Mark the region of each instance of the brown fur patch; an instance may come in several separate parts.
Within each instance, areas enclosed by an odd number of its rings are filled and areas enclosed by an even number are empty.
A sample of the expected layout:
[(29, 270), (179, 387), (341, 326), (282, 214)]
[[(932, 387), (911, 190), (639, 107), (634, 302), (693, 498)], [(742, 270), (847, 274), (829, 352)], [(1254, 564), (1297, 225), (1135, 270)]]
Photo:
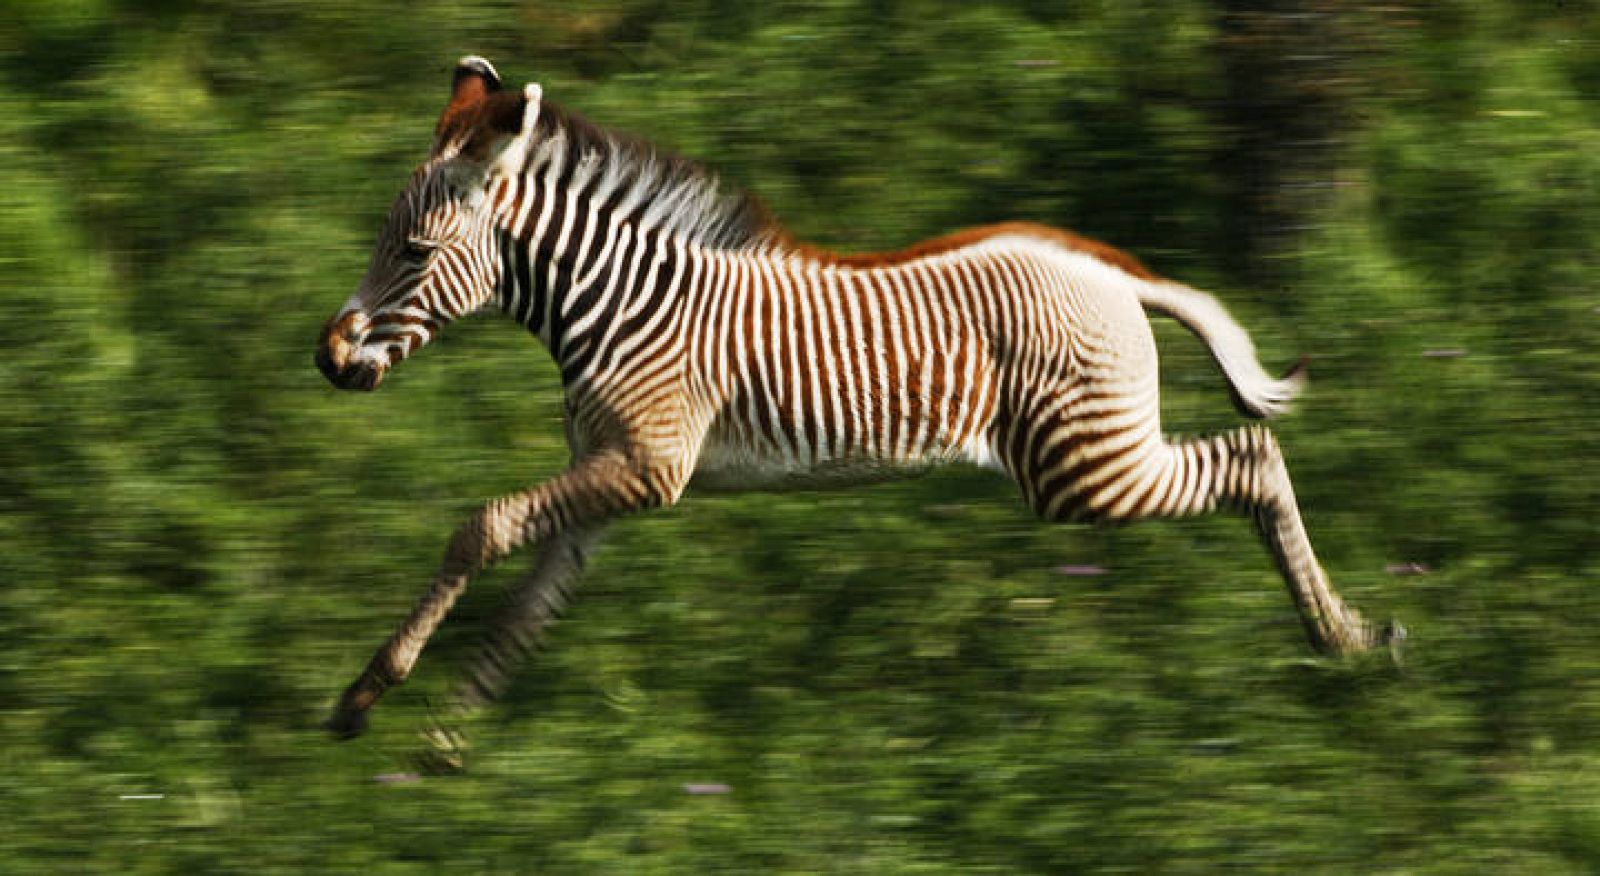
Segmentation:
[(470, 158), (484, 159), (491, 143), (502, 136), (513, 136), (520, 133), (527, 102), (526, 96), (520, 92), (501, 91), (492, 93), (480, 93), (472, 100), (453, 99), (439, 119), (436, 128), (436, 144), (439, 149), (448, 144), (459, 144), (462, 154)]
[(484, 70), (469, 63), (464, 59), (463, 63), (457, 66), (453, 74), (451, 99), (443, 111), (436, 127), (436, 135), (443, 135), (447, 129), (458, 131), (462, 129), (462, 123), (475, 114), (475, 109), (491, 95), (501, 90), (500, 83)]
[(897, 266), (918, 259), (942, 254), (970, 246), (994, 237), (1009, 235), (1032, 237), (1058, 244), (1067, 249), (1087, 255), (1141, 279), (1152, 280), (1162, 279), (1132, 255), (1103, 242), (1038, 223), (1015, 221), (972, 228), (937, 237), (900, 250), (877, 253), (844, 254), (805, 244), (794, 244), (793, 249), (797, 254), (831, 265), (856, 268), (876, 268)]

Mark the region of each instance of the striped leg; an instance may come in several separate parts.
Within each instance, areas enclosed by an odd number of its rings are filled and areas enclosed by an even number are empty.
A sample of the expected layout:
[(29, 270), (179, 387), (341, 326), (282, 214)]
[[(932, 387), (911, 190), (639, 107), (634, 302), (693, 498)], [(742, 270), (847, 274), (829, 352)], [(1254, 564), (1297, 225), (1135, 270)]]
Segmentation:
[(478, 654), (453, 692), (451, 698), (452, 708), (466, 712), (492, 704), (507, 688), (516, 669), (531, 651), (542, 642), (546, 628), (558, 618), (570, 601), (573, 588), (584, 569), (588, 557), (599, 539), (601, 528), (595, 527), (562, 533), (542, 546), (531, 570), (511, 591), (508, 604), (494, 619), (481, 644)]
[[(1154, 437), (1128, 445), (1091, 447), (1072, 465), (1073, 479), (1061, 487), (1063, 496), (1043, 496), (1035, 505), (1057, 517), (1071, 517), (1113, 522), (1201, 514), (1226, 505), (1250, 514), (1282, 573), (1313, 647), (1321, 653), (1344, 654), (1362, 651), (1404, 634), (1397, 629), (1376, 631), (1338, 597), (1316, 558), (1305, 530), (1284, 459), (1272, 432), (1259, 424), (1218, 436), (1168, 443)], [(1047, 476), (1038, 482), (1053, 483)]]
[[(585, 457), (562, 475), (533, 489), (490, 502), (455, 533), (441, 569), (429, 589), (408, 618), (377, 651), (362, 674), (345, 691), (327, 725), (336, 736), (355, 737), (365, 728), (365, 715), (386, 689), (406, 680), (422, 649), (475, 574), (523, 545), (556, 539), (559, 544), (585, 541), (588, 532), (609, 519), (652, 504), (641, 478), (620, 454), (604, 453)], [(571, 555), (571, 548), (550, 551), (558, 565)]]
[[(1249, 512), (1285, 580), (1312, 645), (1321, 653), (1342, 654), (1360, 652), (1387, 641), (1390, 631), (1376, 631), (1338, 597), (1316, 557), (1305, 529), (1285, 461), (1272, 431), (1258, 424), (1221, 436), (1182, 442), (1169, 448), (1172, 467), (1171, 483), (1210, 482), (1210, 497), (1191, 499), (1203, 503), (1197, 511), (1219, 502)], [(1186, 513), (1174, 507), (1173, 513)]]
[(461, 769), (465, 743), (455, 725), (499, 699), (509, 685), (514, 672), (532, 650), (542, 643), (545, 631), (562, 613), (602, 531), (599, 526), (559, 533), (542, 546), (529, 573), (515, 585), (508, 595), (508, 603), (493, 619), (476, 655), (451, 693), (445, 712), (436, 716), (422, 734), (429, 747), (419, 755), (420, 765), (430, 772), (449, 772)]

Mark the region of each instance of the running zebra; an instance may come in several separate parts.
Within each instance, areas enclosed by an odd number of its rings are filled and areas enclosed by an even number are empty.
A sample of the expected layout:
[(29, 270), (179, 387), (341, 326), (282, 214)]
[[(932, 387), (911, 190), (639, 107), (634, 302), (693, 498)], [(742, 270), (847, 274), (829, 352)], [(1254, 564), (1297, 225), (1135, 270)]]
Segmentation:
[(675, 503), (688, 486), (732, 490), (855, 482), (960, 461), (1006, 473), (1045, 520), (1116, 522), (1199, 514), (1227, 505), (1251, 516), (1283, 575), (1314, 649), (1331, 655), (1358, 652), (1398, 637), (1398, 626), (1375, 629), (1339, 600), (1314, 555), (1273, 433), (1259, 425), (1208, 438), (1170, 442), (1160, 432), (1156, 351), (1145, 309), (1174, 317), (1206, 342), (1244, 414), (1264, 418), (1284, 412), (1304, 382), (1300, 367), (1275, 380), (1262, 370), (1248, 336), (1213, 297), (1156, 276), (1128, 253), (1048, 227), (1018, 223), (969, 230), (887, 255), (840, 255), (798, 243), (750, 195), (722, 193), (704, 167), (592, 124), (543, 98), (538, 85), (505, 91), (491, 63), (469, 56), (454, 71), (452, 96), (437, 124), (433, 150), (390, 211), (363, 283), (323, 330), (315, 361), (340, 388), (367, 390), (459, 317), (493, 306), (530, 329), (558, 363), (565, 390), (571, 467), (543, 484), (489, 502), (456, 531), (429, 591), (343, 695), (328, 726), (339, 735), (355, 735), (384, 689), (406, 680), (421, 650), (474, 574), (527, 544), (542, 547), (531, 575), (515, 587), (512, 608), (498, 617), (454, 698), (461, 709), (488, 703), (560, 608), (605, 524), (631, 512)]

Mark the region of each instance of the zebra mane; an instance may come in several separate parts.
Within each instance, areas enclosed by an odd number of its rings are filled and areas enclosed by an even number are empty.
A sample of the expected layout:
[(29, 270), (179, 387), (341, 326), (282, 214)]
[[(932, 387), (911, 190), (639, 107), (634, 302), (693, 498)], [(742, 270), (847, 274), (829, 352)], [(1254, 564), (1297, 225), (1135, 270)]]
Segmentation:
[(530, 147), (528, 167), (540, 168), (558, 160), (564, 167), (573, 167), (570, 185), (580, 185), (594, 203), (613, 203), (613, 216), (633, 218), (641, 230), (659, 230), (711, 249), (728, 250), (766, 249), (786, 244), (789, 235), (757, 197), (743, 190), (722, 191), (717, 175), (700, 163), (671, 153), (644, 139), (605, 128), (547, 99), (541, 101), (535, 137)]

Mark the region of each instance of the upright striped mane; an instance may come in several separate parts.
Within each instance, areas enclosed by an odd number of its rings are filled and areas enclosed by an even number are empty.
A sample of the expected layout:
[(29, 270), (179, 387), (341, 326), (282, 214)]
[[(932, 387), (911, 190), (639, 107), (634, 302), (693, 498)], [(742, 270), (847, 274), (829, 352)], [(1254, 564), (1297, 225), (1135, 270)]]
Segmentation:
[(643, 138), (606, 128), (546, 98), (542, 100), (530, 163), (540, 168), (560, 154), (563, 165), (580, 164), (569, 185), (582, 187), (595, 201), (616, 203), (615, 213), (638, 215), (641, 229), (660, 228), (708, 248), (722, 250), (781, 250), (824, 265), (864, 268), (890, 266), (960, 248), (1009, 232), (1039, 238), (1090, 256), (1143, 279), (1159, 279), (1134, 256), (1096, 240), (1035, 223), (1011, 222), (968, 229), (895, 251), (875, 253), (843, 253), (795, 239), (756, 196), (741, 189), (723, 190), (716, 173), (697, 161), (674, 154)]
[(596, 204), (613, 203), (612, 215), (634, 216), (641, 230), (661, 230), (710, 249), (729, 250), (765, 249), (787, 243), (788, 235), (757, 197), (740, 189), (724, 191), (716, 174), (700, 163), (672, 153), (644, 139), (605, 128), (547, 99), (541, 102), (536, 133), (529, 155), (531, 167), (541, 167), (558, 160), (565, 167), (574, 167), (569, 185), (581, 187)]

